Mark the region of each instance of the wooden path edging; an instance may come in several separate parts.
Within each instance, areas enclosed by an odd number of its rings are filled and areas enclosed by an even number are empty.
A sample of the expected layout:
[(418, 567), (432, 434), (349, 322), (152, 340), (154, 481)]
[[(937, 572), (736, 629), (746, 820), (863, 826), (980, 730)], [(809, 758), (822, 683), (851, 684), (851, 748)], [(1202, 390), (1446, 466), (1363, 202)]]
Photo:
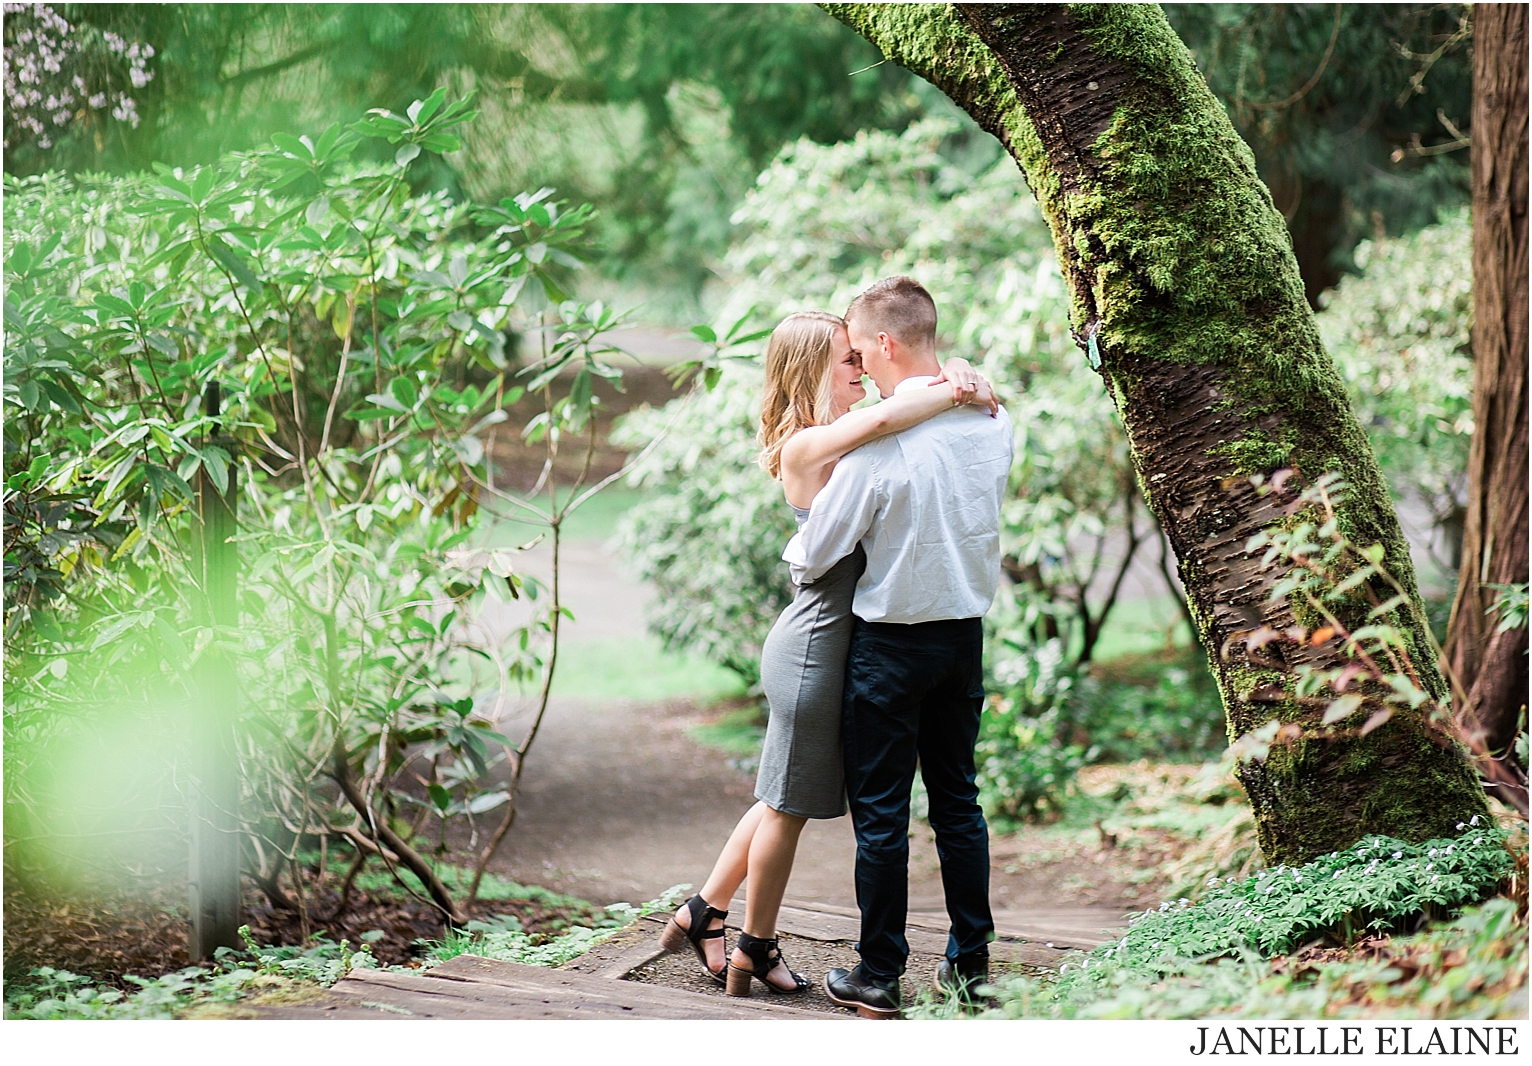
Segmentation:
[(355, 970), (331, 988), (325, 1000), (311, 1004), (257, 1009), (260, 1016), (270, 1018), (520, 1020), (710, 1019), (715, 1020), (841, 1020), (837, 1016), (748, 999), (731, 1000), (646, 984), (464, 955), (420, 974), (378, 970)]

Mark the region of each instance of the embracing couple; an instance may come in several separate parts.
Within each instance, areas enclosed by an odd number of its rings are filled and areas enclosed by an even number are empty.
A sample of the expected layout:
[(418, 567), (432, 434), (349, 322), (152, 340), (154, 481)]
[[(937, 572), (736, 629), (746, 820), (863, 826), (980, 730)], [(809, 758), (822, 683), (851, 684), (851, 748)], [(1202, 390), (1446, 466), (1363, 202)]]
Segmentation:
[[(1012, 427), (986, 382), (962, 359), (938, 363), (935, 346), (936, 307), (929, 293), (910, 277), (878, 282), (852, 302), (843, 319), (821, 311), (792, 314), (774, 329), (768, 346), (760, 434), (762, 464), (781, 484), (801, 526), (785, 551), (796, 593), (764, 642), (761, 669), (770, 714), (753, 805), (731, 834), (702, 890), (679, 908), (667, 927), (662, 946), (674, 952), (690, 944), (707, 972), (733, 995), (749, 995), (753, 979), (777, 993), (803, 992), (811, 983), (789, 969), (777, 945), (776, 924), (801, 830), (808, 818), (839, 818), (849, 803), (857, 845), (855, 880), (862, 927), (855, 970), (832, 969), (823, 980), (829, 999), (869, 1017), (896, 1017), (905, 962), (910, 797), (917, 761), (926, 788), (951, 928), (946, 953), (933, 978), (938, 988), (958, 994), (986, 979), (992, 927), (987, 827), (977, 801), (974, 750), (983, 702), (981, 621), (1000, 579), (999, 511), (1012, 457)], [(724, 909), (748, 874), (749, 886), (743, 930), (732, 954), (724, 950)], [(877, 385), (883, 402), (851, 412), (864, 395), (864, 372)]]

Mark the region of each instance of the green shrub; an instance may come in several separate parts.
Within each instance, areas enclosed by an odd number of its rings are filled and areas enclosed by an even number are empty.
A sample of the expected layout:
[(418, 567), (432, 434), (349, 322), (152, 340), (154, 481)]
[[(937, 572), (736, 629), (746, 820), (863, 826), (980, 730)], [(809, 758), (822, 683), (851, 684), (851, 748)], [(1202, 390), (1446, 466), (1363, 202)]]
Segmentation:
[(759, 368), (737, 364), (726, 367), (717, 386), (709, 394), (677, 401), (659, 411), (640, 411), (626, 417), (613, 436), (614, 441), (640, 446), (660, 439), (666, 426), (675, 425), (636, 465), (629, 483), (657, 491), (627, 511), (619, 526), (619, 538), (626, 558), (657, 590), (648, 614), (649, 627), (671, 648), (696, 650), (738, 674), (750, 686), (759, 680), (760, 646), (777, 615), (790, 599), (791, 588), (781, 554), (796, 525), (779, 487), (757, 466), (755, 437), (761, 378)]
[(1143, 758), (1159, 760), (1200, 760), (1215, 756), (1225, 748), (1227, 727), (1222, 702), (1199, 649), (1192, 649), (1175, 664), (1156, 664), (1151, 684), (1117, 681), (1087, 673), (1076, 681), (1069, 704), (1069, 716), (1077, 734), (1089, 738), (1093, 762), (1129, 762)]
[(1433, 546), (1450, 585), (1466, 502), (1468, 449), (1472, 433), (1472, 363), (1469, 341), (1472, 312), (1472, 232), (1467, 208), (1444, 215), (1438, 223), (1404, 236), (1361, 242), (1354, 253), (1361, 275), (1347, 277), (1322, 297), (1323, 309), (1315, 318), (1322, 340), (1344, 377), (1357, 417), (1366, 430), (1396, 500), (1415, 503), (1427, 510), (1443, 541)]
[[(519, 745), (491, 728), (498, 692), (542, 677), (560, 606), (518, 569), (517, 549), (488, 546), (485, 515), (506, 508), (548, 527), (572, 504), (506, 494), (490, 461), (506, 408), (529, 390), (546, 402), (523, 433), (531, 442), (594, 441), (593, 377), (619, 378), (598, 338), (618, 320), (608, 307), (568, 302), (562, 289), (591, 212), (552, 200), (549, 188), (480, 207), (409, 187), (410, 164), (424, 152), (454, 152), (474, 110), (439, 90), (398, 116), (381, 109), (312, 138), (276, 134), (271, 145), (203, 166), (122, 177), (5, 176), (5, 797), (7, 858), (27, 846), (29, 862), (139, 860), (150, 830), (171, 847), (185, 832), (191, 710), (210, 699), (194, 679), (205, 657), (225, 657), (236, 674), (242, 829), (266, 877), (306, 839), (392, 825), (445, 846), (449, 821), (485, 828), (513, 809)], [(198, 494), (201, 479), (239, 505), (238, 622), (212, 627), (200, 589)], [(484, 599), (525, 595), (538, 603), (528, 623), (490, 636), (475, 618)], [(507, 336), (531, 335), (542, 356), (518, 372), (507, 356)], [(407, 840), (389, 845), (419, 874), (427, 868)], [(510, 757), (510, 787), (488, 771)]]
[(1072, 741), (1064, 725), (1069, 698), (1077, 678), (1074, 670), (1064, 665), (1062, 640), (1054, 639), (1036, 647), (1002, 641), (991, 645), (991, 698), (983, 714), (975, 753), (981, 801), (991, 816), (1022, 821), (1041, 819), (1061, 813), (1073, 786), (1075, 774), (1092, 753)]
[(1192, 649), (1173, 665), (1155, 662), (1130, 679), (1113, 677), (1104, 669), (1102, 678), (1067, 662), (1062, 637), (1034, 643), (1015, 625), (1001, 622), (990, 642), (989, 691), (993, 694), (983, 716), (976, 753), (981, 799), (990, 815), (1002, 820), (1037, 821), (1059, 816), (1075, 792), (1074, 777), (1080, 767), (1099, 762), (1130, 762), (1136, 760), (1206, 760), (1226, 748), (1223, 707), (1198, 651)]

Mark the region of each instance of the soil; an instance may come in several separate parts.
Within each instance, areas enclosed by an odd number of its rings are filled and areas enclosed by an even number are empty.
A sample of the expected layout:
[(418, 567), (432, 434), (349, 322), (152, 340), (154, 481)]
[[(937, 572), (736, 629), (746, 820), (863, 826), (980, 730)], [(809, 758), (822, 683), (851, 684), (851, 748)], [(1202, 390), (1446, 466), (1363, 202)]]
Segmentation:
[[(6, 880), (4, 935), (4, 972), (6, 981), (24, 980), (33, 968), (51, 966), (127, 988), (123, 974), (154, 976), (192, 965), (187, 950), (186, 885), (170, 882), (63, 896), (8, 873)], [(381, 929), (385, 936), (372, 942), (372, 953), (384, 964), (407, 965), (419, 956), (418, 939), (441, 939), (444, 929), (438, 913), (427, 904), (392, 893), (354, 891), (345, 912), (331, 919), (338, 901), (338, 887), (333, 876), (322, 890), (307, 886), (306, 916), (272, 906), (262, 893), (247, 885), (243, 900), (243, 918), (256, 942), (263, 945), (298, 945), (314, 934), (360, 946), (363, 933)], [(538, 900), (496, 900), (480, 902), (472, 917), (514, 914), (530, 934), (555, 934), (575, 923), (588, 924), (595, 915), (590, 907), (577, 902), (561, 906)]]
[(67, 895), (30, 888), (13, 872), (7, 870), (4, 915), (4, 977), (7, 983), (25, 979), (33, 968), (50, 966), (123, 986), (122, 974), (158, 975), (191, 965), (187, 950), (187, 919), (185, 886), (148, 885), (131, 889)]

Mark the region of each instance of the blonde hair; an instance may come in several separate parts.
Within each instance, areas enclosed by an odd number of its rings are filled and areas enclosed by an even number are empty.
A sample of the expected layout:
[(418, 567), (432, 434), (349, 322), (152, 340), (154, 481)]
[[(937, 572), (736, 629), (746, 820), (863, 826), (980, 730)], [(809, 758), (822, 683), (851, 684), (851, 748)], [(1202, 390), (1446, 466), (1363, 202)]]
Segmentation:
[(761, 448), (759, 463), (774, 479), (780, 479), (780, 453), (787, 440), (800, 429), (832, 422), (834, 379), (833, 339), (836, 330), (846, 326), (841, 317), (820, 310), (790, 314), (773, 330), (768, 343), (765, 365), (766, 372), (758, 437)]

